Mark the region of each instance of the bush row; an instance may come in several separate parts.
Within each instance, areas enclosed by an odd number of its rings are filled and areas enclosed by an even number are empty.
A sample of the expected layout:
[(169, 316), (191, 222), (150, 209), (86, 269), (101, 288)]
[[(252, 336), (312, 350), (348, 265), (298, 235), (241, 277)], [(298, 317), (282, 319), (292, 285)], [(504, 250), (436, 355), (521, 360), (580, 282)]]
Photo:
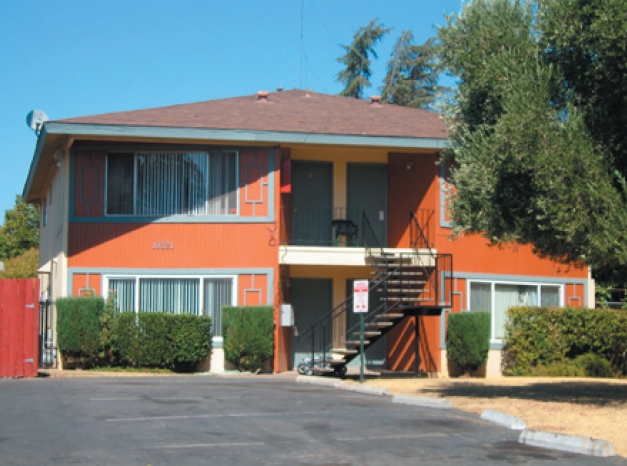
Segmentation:
[(520, 375), (538, 372), (538, 367), (562, 364), (591, 353), (608, 360), (615, 372), (627, 374), (627, 312), (619, 310), (570, 308), (511, 307), (508, 312), (509, 317), (506, 327), (506, 343), (504, 349), (508, 363), (504, 368), (505, 374)]
[(196, 364), (204, 360), (209, 352), (211, 341), (211, 318), (206, 316), (178, 315), (163, 313), (121, 313), (114, 310), (113, 302), (96, 297), (90, 298), (74, 297), (72, 298), (61, 298), (56, 301), (57, 315), (57, 337), (59, 346), (63, 354), (78, 360), (86, 366), (103, 365), (114, 365), (162, 368), (184, 371), (192, 370)]

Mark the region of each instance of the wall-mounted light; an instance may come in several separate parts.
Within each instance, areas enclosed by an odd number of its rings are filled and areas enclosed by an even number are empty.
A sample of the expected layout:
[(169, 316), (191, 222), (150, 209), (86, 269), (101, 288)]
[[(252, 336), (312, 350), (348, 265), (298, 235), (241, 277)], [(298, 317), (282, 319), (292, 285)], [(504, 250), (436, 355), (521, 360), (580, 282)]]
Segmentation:
[(415, 161), (411, 160), (409, 161), (408, 161), (406, 166), (406, 170), (409, 171), (413, 170), (414, 166), (414, 162)]

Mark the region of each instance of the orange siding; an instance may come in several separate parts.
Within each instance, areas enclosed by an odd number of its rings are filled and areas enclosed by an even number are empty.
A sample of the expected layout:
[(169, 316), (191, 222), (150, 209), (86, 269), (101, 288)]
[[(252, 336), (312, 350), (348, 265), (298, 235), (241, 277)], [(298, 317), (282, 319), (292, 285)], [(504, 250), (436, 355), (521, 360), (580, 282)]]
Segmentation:
[(72, 287), (72, 296), (86, 296), (85, 291), (88, 290), (94, 290), (94, 296), (101, 296), (101, 274), (93, 274), (77, 273), (73, 274)]
[(173, 224), (165, 223), (141, 224), (137, 223), (127, 224), (88, 224), (70, 223), (68, 263), (69, 267), (162, 268), (241, 268), (272, 267), (276, 266), (278, 255), (276, 242), (271, 242), (271, 235), (267, 224)]
[(449, 239), (451, 230), (442, 228), (439, 233), (437, 253), (448, 253), (453, 254), (453, 262), (454, 270), (458, 272), (467, 272), (489, 274), (540, 276), (553, 276), (561, 278), (587, 278), (587, 268), (578, 264), (565, 265), (546, 259), (542, 259), (533, 253), (531, 246), (523, 245), (490, 246), (488, 240), (478, 235), (467, 235), (457, 240)]
[[(437, 168), (436, 164), (437, 154), (417, 154), (389, 153), (388, 161), (388, 246), (393, 247), (399, 247), (406, 248), (410, 246), (410, 235), (409, 212), (424, 209), (435, 211), (437, 196)], [(406, 170), (409, 163), (413, 164), (412, 170)], [(434, 221), (429, 223), (433, 227)]]
[[(388, 333), (388, 368), (397, 371), (415, 371), (416, 355), (415, 337), (416, 333), (416, 317), (408, 317), (399, 324)], [(420, 370), (428, 372), (440, 372), (440, 352), (439, 316), (430, 316), (428, 317), (419, 317), (419, 344)]]
[(74, 217), (102, 217), (104, 206), (104, 181), (105, 163), (104, 152), (94, 152), (78, 151), (75, 156), (74, 187)]
[(254, 306), (265, 305), (270, 302), (267, 292), (268, 278), (266, 274), (240, 274), (238, 278), (238, 303), (243, 306)]
[(241, 217), (263, 217), (268, 215), (270, 189), (269, 188), (269, 149), (245, 149), (240, 151), (240, 160), (239, 158), (240, 169), (240, 213)]

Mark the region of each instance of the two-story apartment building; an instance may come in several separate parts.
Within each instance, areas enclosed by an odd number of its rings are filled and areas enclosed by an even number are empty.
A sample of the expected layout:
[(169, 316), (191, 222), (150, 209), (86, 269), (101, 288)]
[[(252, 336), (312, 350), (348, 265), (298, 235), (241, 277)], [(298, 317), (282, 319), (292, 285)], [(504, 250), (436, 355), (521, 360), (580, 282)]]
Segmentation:
[[(354, 354), (353, 315), (349, 308), (354, 279), (371, 279), (371, 308), (390, 315), (372, 317), (368, 363), (398, 370), (446, 371), (445, 334), (446, 313), (466, 310), (492, 313), (491, 372), (497, 372), (506, 309), (510, 305), (587, 305), (594, 298), (587, 268), (567, 266), (536, 257), (528, 246), (492, 247), (477, 235), (450, 240), (451, 226), (446, 218), (446, 168), (437, 162), (448, 138), (446, 128), (435, 113), (383, 104), (377, 98), (367, 101), (294, 90), (165, 107), (50, 121), (43, 125), (24, 190), (26, 201), (42, 205), (40, 269), (49, 298), (116, 292), (118, 307), (124, 311), (161, 311), (214, 316), (213, 371), (222, 369), (220, 309), (225, 304), (242, 305), (271, 304), (276, 310), (274, 371), (286, 371), (311, 352), (311, 341), (327, 346), (336, 359)], [(280, 326), (281, 304), (292, 304), (296, 328)], [(330, 315), (328, 327), (312, 336), (311, 325)]]

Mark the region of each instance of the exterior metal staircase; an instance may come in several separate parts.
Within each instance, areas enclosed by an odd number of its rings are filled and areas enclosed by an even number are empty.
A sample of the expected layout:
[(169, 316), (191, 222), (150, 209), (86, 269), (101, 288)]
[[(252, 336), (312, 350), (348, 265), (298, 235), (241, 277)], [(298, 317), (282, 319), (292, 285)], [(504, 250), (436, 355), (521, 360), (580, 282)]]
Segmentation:
[[(364, 234), (364, 241), (368, 258), (374, 269), (373, 276), (369, 281), (369, 293), (374, 293), (378, 296), (377, 305), (364, 316), (364, 351), (379, 340), (405, 318), (410, 316), (439, 315), (443, 309), (451, 306), (452, 256), (445, 254), (437, 254), (432, 250), (422, 229), (412, 212), (409, 220), (416, 223), (412, 225), (412, 233), (420, 234), (421, 238), (412, 238), (413, 252), (400, 252), (383, 249), (373, 235)], [(333, 330), (342, 327), (339, 323), (347, 320), (347, 313), (352, 312), (352, 295), (300, 335), (299, 340), (309, 339), (311, 357), (300, 363), (297, 367), (300, 374), (333, 374), (340, 377), (346, 374), (347, 364), (359, 355), (360, 345), (360, 335), (359, 324), (346, 329), (346, 339), (334, 338)], [(414, 245), (426, 244), (427, 248), (418, 249)], [(364, 218), (364, 225), (369, 226), (368, 218)]]

